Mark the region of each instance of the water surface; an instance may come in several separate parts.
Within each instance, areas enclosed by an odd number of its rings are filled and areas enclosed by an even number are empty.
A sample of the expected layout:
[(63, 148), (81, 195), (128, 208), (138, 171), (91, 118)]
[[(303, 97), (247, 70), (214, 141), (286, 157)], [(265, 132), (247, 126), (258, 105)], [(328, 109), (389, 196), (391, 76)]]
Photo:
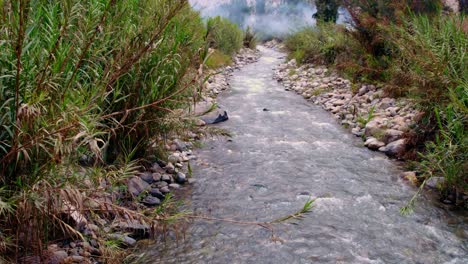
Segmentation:
[(315, 207), (304, 219), (276, 226), (275, 233), (276, 239), (271, 239), (271, 232), (257, 226), (247, 226), (218, 222), (195, 221), (189, 228), (184, 239), (175, 242), (170, 240), (164, 245), (159, 245), (149, 249), (151, 263), (373, 263), (422, 263), (427, 264), (454, 263), (468, 263), (464, 216), (458, 216), (427, 202), (419, 202), (415, 213), (409, 216), (400, 215), (399, 210), (410, 199), (415, 190), (399, 180), (400, 169), (397, 163), (380, 154), (362, 147), (362, 142), (340, 127), (327, 112), (307, 102), (295, 94), (284, 91), (283, 87), (272, 79), (273, 68), (281, 62), (282, 54), (262, 48), (262, 57), (259, 62), (247, 66), (233, 76), (230, 91), (220, 96), (219, 102), (230, 113), (230, 120), (220, 126), (235, 134), (231, 142), (224, 138), (209, 140), (199, 154), (200, 162), (194, 169), (195, 182), (187, 198), (190, 210), (207, 216), (248, 221), (268, 221), (296, 211), (310, 198), (316, 198)]

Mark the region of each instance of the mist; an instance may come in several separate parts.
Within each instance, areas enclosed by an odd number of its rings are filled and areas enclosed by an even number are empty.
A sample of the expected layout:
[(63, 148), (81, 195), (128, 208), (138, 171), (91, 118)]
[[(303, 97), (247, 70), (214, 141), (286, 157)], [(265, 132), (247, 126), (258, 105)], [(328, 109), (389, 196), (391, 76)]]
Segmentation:
[[(281, 38), (295, 31), (307, 26), (313, 26), (317, 23), (313, 16), (317, 10), (314, 1), (300, 0), (222, 0), (218, 1), (202, 0), (189, 0), (193, 7), (200, 12), (203, 17), (208, 17), (221, 16), (229, 19), (244, 29), (250, 27), (257, 33), (258, 37), (264, 40), (274, 38)], [(339, 18), (337, 23), (347, 23), (349, 16), (344, 8), (339, 8)]]

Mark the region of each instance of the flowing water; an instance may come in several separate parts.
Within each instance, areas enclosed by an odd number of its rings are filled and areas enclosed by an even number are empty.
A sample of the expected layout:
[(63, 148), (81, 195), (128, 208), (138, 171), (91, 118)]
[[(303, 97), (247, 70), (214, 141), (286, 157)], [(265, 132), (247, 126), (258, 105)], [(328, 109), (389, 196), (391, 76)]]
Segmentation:
[(339, 126), (330, 114), (292, 93), (284, 91), (283, 87), (272, 79), (273, 69), (281, 60), (282, 54), (262, 47), (262, 56), (259, 62), (247, 66), (232, 76), (231, 90), (220, 96), (219, 102), (230, 113), (230, 121), (219, 125), (235, 134), (232, 140), (221, 138), (209, 140), (198, 154), (201, 161), (194, 169), (195, 185), (188, 187), (192, 190), (187, 196), (192, 211), (212, 217), (234, 219), (244, 221), (268, 221), (296, 211), (310, 198), (317, 198), (311, 212), (302, 219), (275, 226), (275, 240), (269, 230), (257, 226), (197, 220), (190, 225), (184, 239), (149, 248), (150, 263), (425, 263), (468, 263), (467, 247), (465, 234), (466, 216), (456, 215), (434, 204), (420, 201), (414, 213), (408, 216), (402, 216), (399, 211), (416, 191), (400, 181), (398, 176), (401, 172), (398, 164), (381, 154), (362, 147), (362, 142)]

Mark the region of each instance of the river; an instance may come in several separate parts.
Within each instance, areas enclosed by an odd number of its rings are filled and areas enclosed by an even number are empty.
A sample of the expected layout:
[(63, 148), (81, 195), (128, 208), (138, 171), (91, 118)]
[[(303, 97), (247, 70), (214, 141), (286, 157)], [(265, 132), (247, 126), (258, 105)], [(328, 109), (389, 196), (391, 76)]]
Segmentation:
[(268, 221), (294, 212), (310, 199), (316, 199), (313, 209), (304, 218), (276, 225), (274, 229), (274, 240), (269, 230), (255, 225), (240, 225), (220, 221), (214, 222), (197, 220), (189, 226), (184, 238), (173, 242), (170, 238), (163, 245), (159, 244), (146, 250), (151, 263), (397, 263), (421, 263), (428, 264), (453, 263), (468, 263), (466, 232), (466, 216), (454, 213), (440, 205), (422, 199), (418, 202), (414, 213), (407, 216), (400, 215), (400, 208), (415, 194), (415, 189), (399, 179), (401, 172), (400, 164), (379, 153), (370, 151), (362, 146), (363, 142), (337, 124), (330, 114), (306, 101), (300, 96), (284, 90), (282, 86), (273, 80), (274, 67), (282, 61), (284, 54), (266, 48), (260, 47), (262, 55), (259, 61), (235, 73), (231, 80), (231, 90), (219, 96), (219, 103), (230, 113), (230, 120), (219, 126), (234, 133), (233, 139), (217, 138), (207, 140), (205, 146), (198, 151), (199, 161), (194, 167), (195, 183), (185, 197), (189, 203), (187, 207), (195, 213), (217, 218), (233, 219), (243, 221)]

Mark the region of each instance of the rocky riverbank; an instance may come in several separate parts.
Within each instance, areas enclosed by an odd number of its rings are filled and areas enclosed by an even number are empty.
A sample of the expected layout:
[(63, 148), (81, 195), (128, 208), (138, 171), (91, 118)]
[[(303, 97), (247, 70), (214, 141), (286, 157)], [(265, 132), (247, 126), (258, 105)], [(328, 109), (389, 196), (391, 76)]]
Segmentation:
[(108, 212), (108, 217), (101, 217), (98, 222), (91, 221), (72, 206), (64, 211), (74, 227), (82, 233), (84, 239), (67, 239), (57, 243), (50, 244), (42, 256), (33, 256), (22, 259), (22, 263), (49, 263), (53, 264), (66, 263), (104, 263), (100, 260), (106, 255), (99, 247), (99, 241), (113, 241), (129, 248), (135, 246), (138, 240), (154, 236), (160, 230), (159, 223), (151, 218), (151, 212), (161, 206), (167, 197), (174, 197), (177, 201), (177, 192), (189, 187), (193, 180), (190, 176), (190, 162), (197, 159), (194, 150), (194, 143), (200, 140), (207, 134), (204, 127), (207, 125), (227, 120), (227, 113), (216, 105), (216, 95), (229, 88), (228, 80), (232, 73), (246, 65), (258, 61), (258, 52), (248, 49), (242, 49), (235, 57), (232, 65), (220, 70), (219, 69), (210, 71), (206, 74), (210, 78), (202, 86), (201, 99), (193, 108), (187, 111), (180, 109), (184, 118), (194, 123), (193, 128), (179, 135), (175, 135), (166, 141), (165, 147), (168, 155), (166, 160), (159, 160), (140, 168), (138, 172), (124, 180), (121, 191), (116, 191), (104, 179), (101, 183), (100, 193), (94, 193), (92, 199), (84, 198), (87, 202), (93, 201)]
[(334, 72), (325, 67), (309, 64), (298, 66), (295, 59), (278, 66), (275, 72), (275, 79), (283, 84), (286, 90), (291, 90), (301, 95), (306, 99), (332, 113), (335, 118), (355, 135), (364, 139), (366, 147), (383, 152), (392, 157), (402, 158), (408, 149), (408, 143), (404, 135), (412, 129), (419, 114), (411, 100), (403, 98), (397, 99), (386, 97), (382, 87), (365, 84), (357, 86), (350, 81), (340, 77)]

